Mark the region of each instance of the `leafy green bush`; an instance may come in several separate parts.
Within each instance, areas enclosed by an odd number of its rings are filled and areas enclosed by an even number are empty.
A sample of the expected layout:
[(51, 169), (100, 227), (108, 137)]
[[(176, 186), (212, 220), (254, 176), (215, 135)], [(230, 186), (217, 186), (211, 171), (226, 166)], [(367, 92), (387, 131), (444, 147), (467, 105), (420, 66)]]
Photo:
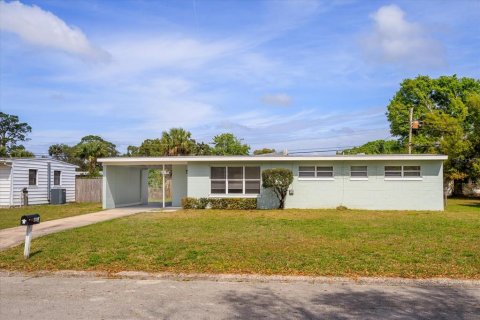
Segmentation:
[(257, 198), (214, 198), (210, 200), (210, 205), (212, 209), (231, 210), (252, 210), (257, 209)]
[(226, 209), (227, 205), (227, 198), (211, 198), (213, 199), (209, 199), (209, 202), (211, 209)]
[(207, 198), (199, 198), (198, 201), (197, 209), (206, 209), (208, 207), (209, 203), (209, 199)]
[(279, 209), (284, 209), (285, 204), (285, 200), (289, 187), (293, 181), (293, 174), (291, 170), (284, 168), (274, 168), (262, 171), (262, 186), (267, 189), (271, 189), (277, 197), (279, 201)]
[(209, 206), (211, 209), (228, 210), (252, 210), (257, 209), (257, 198), (201, 198), (198, 199), (196, 198), (187, 197), (182, 199), (182, 207), (185, 209), (205, 209)]
[(197, 209), (199, 206), (199, 200), (195, 198), (189, 197), (184, 197), (181, 202), (184, 209)]

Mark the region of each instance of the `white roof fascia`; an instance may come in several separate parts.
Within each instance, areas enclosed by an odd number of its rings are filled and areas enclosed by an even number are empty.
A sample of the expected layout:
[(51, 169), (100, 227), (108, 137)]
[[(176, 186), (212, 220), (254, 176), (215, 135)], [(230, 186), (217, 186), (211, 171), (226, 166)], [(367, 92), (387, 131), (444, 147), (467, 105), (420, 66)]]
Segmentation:
[(318, 161), (401, 161), (405, 160), (409, 161), (428, 160), (442, 161), (449, 158), (445, 155), (433, 155), (417, 154), (413, 155), (407, 154), (400, 154), (398, 155), (343, 155), (321, 156), (275, 156), (269, 157), (247, 156), (181, 156), (159, 157), (125, 157), (103, 158), (99, 158), (98, 161), (106, 165), (152, 165), (160, 163), (179, 164), (185, 164), (193, 162), (281, 162)]

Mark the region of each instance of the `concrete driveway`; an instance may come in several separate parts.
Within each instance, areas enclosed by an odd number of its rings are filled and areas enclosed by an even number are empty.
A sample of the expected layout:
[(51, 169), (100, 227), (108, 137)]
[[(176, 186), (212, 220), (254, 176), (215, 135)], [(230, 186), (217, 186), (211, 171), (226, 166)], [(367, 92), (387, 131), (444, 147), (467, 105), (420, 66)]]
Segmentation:
[[(127, 216), (142, 212), (155, 211), (161, 210), (156, 206), (152, 206), (147, 205), (143, 206), (136, 206), (106, 210), (93, 213), (80, 215), (66, 218), (47, 221), (33, 226), (33, 238), (69, 229), (76, 228), (100, 222)], [(25, 238), (25, 231), (26, 227), (22, 226), (0, 230), (0, 251), (17, 245), (23, 243)]]
[(48, 320), (63, 319), (281, 319), (470, 319), (480, 319), (480, 284), (456, 282), (450, 284), (424, 283), (408, 280), (399, 283), (389, 281), (360, 283), (350, 280), (329, 281), (317, 283), (301, 281), (267, 281), (263, 282), (253, 281), (240, 282), (195, 280), (189, 281), (178, 281), (170, 279), (154, 279), (138, 280), (134, 279), (78, 278), (54, 276), (40, 277), (31, 277), (23, 275), (6, 276), (0, 274), (0, 319), (44, 319)]

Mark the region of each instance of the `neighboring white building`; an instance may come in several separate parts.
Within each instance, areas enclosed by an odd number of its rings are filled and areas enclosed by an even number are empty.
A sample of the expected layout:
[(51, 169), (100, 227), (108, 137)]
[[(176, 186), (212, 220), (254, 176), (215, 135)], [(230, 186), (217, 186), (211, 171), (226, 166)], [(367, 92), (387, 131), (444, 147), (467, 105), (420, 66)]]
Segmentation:
[(28, 205), (47, 204), (50, 202), (50, 190), (55, 188), (66, 189), (66, 202), (75, 202), (75, 165), (52, 159), (42, 158), (0, 158), (0, 206), (19, 206), (24, 204), (23, 191), (25, 187), (28, 192)]
[(99, 159), (103, 166), (103, 208), (110, 208), (148, 203), (148, 168), (172, 167), (172, 206), (180, 206), (182, 197), (204, 197), (217, 198), (224, 197), (257, 198), (257, 208), (276, 208), (278, 201), (271, 191), (263, 189), (261, 185), (261, 172), (266, 169), (275, 168), (289, 168), (293, 173), (294, 179), (286, 199), (285, 208), (334, 208), (344, 206), (354, 209), (393, 210), (444, 210), (443, 189), (443, 162), (448, 157), (443, 155), (345, 155), (321, 156), (190, 156), (139, 158), (120, 157)]

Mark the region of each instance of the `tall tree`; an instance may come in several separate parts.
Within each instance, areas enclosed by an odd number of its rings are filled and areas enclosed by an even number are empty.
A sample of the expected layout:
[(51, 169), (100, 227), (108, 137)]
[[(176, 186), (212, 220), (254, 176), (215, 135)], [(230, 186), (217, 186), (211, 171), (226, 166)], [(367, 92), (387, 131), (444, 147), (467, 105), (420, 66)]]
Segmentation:
[(163, 132), (160, 141), (163, 153), (168, 156), (189, 155), (195, 153), (196, 142), (191, 137), (191, 132), (187, 131), (182, 128), (171, 128), (168, 132), (166, 131)]
[(138, 148), (137, 155), (140, 156), (164, 156), (165, 154), (160, 139), (147, 139), (142, 142), (142, 144)]
[(25, 149), (26, 148), (22, 145), (18, 145), (16, 146), (11, 148), (10, 151), (9, 156), (13, 158), (30, 158), (34, 157), (34, 154), (31, 152)]
[(133, 146), (134, 145), (129, 145), (127, 148), (127, 153), (124, 155), (130, 157), (139, 156), (139, 147)]
[(396, 140), (376, 140), (368, 142), (361, 146), (347, 149), (337, 153), (342, 154), (356, 154), (360, 153), (371, 154), (385, 154), (404, 153), (405, 149), (401, 142)]
[(259, 155), (275, 153), (277, 151), (274, 149), (267, 148), (264, 148), (260, 149), (254, 150), (253, 154), (255, 155)]
[(49, 147), (48, 152), (51, 157), (58, 160), (74, 164), (78, 164), (79, 163), (79, 159), (75, 154), (75, 148), (67, 145), (68, 144), (54, 144)]
[(454, 76), (444, 76), (434, 79), (424, 76), (419, 76), (414, 79), (407, 79), (402, 82), (399, 90), (394, 96), (387, 107), (387, 116), (390, 123), (391, 133), (399, 138), (403, 145), (407, 144), (410, 127), (409, 118), (409, 109), (413, 108), (414, 119), (419, 121), (420, 125), (419, 129), (414, 132), (412, 145), (414, 153), (441, 153), (450, 156), (445, 165), (445, 178), (458, 181), (467, 178), (475, 178), (472, 169), (475, 165), (475, 147), (480, 123), (476, 112), (477, 100), (480, 93), (480, 80), (469, 78), (458, 78)]
[(0, 111), (0, 156), (12, 156), (11, 153), (15, 151), (15, 157), (22, 154), (29, 155), (34, 155), (27, 151), (26, 151), (24, 147), (18, 144), (19, 142), (23, 142), (28, 140), (27, 136), (32, 130), (31, 126), (26, 123), (20, 121), (18, 116), (4, 113)]
[(97, 176), (101, 167), (96, 160), (101, 157), (110, 157), (119, 155), (114, 144), (103, 139), (99, 136), (93, 135), (89, 135), (82, 138), (80, 142), (75, 146), (75, 154), (82, 160), (88, 171), (90, 176)]
[(213, 148), (213, 154), (218, 155), (248, 155), (250, 150), (250, 146), (242, 143), (240, 139), (236, 137), (231, 133), (224, 133), (214, 137), (213, 140), (214, 147)]
[(212, 148), (207, 143), (201, 142), (200, 143), (196, 143), (195, 150), (194, 154), (197, 155), (201, 156), (204, 155), (211, 155), (212, 153)]

